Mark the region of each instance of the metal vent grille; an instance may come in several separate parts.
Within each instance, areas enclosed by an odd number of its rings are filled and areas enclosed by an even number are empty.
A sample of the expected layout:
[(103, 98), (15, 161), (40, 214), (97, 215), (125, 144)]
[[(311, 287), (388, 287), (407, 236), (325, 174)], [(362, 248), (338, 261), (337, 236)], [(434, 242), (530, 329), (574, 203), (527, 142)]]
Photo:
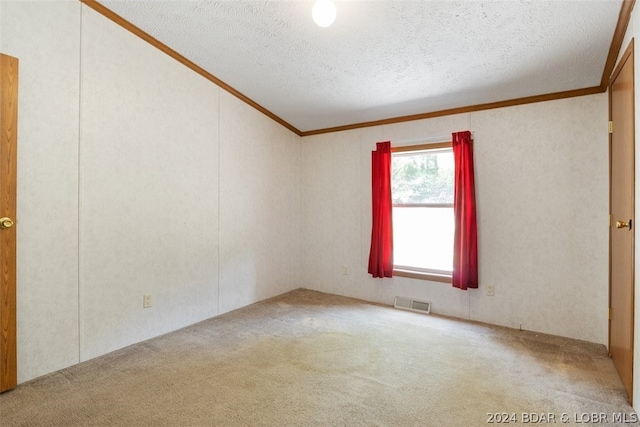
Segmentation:
[(421, 301), (408, 298), (400, 297), (395, 297), (394, 307), (396, 308), (428, 314), (430, 313), (430, 307), (431, 303), (427, 301)]

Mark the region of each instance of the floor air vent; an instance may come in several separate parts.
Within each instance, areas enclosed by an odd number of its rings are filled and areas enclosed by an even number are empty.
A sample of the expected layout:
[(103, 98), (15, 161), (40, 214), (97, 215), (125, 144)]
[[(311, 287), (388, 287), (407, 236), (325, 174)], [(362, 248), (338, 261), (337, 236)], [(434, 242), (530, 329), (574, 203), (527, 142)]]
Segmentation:
[(428, 314), (430, 313), (430, 302), (426, 301), (421, 301), (408, 298), (400, 297), (395, 297), (394, 307), (396, 308)]

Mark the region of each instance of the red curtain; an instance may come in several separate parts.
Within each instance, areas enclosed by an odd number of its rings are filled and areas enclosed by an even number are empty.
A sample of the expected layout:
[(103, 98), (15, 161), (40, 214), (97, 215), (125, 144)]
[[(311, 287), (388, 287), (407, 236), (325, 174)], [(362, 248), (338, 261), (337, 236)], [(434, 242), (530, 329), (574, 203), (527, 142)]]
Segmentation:
[(392, 277), (393, 267), (393, 241), (392, 218), (391, 175), (391, 142), (378, 142), (376, 151), (372, 151), (372, 197), (373, 217), (368, 272), (377, 278)]
[(454, 203), (455, 228), (452, 285), (463, 290), (470, 288), (478, 288), (477, 236), (476, 206), (475, 197), (473, 154), (473, 142), (469, 130), (452, 134), (452, 142), (455, 166)]

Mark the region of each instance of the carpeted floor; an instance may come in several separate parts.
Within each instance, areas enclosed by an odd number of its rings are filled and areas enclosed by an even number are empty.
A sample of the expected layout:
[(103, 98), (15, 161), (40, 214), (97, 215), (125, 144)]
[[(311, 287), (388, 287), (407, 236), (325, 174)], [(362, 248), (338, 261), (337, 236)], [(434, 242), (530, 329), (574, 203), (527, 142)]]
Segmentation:
[(109, 354), (19, 385), (15, 390), (0, 395), (0, 426), (481, 426), (505, 423), (539, 425), (638, 425), (635, 413), (626, 400), (626, 394), (604, 347), (580, 341), (409, 312), (342, 297), (305, 290), (299, 290), (208, 320), (178, 331)]

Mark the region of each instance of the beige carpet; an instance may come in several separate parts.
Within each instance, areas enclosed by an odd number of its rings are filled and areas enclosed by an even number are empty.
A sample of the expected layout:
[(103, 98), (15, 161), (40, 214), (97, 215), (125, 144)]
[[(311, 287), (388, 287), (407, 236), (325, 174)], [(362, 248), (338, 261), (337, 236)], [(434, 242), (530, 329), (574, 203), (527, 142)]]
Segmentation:
[(490, 413), (505, 413), (519, 424), (546, 425), (550, 413), (558, 425), (589, 425), (594, 413), (603, 425), (632, 425), (635, 414), (626, 401), (625, 391), (603, 346), (567, 339), (404, 311), (308, 290), (298, 290), (25, 383), (14, 390), (0, 395), (0, 426), (442, 426), (491, 426)]

